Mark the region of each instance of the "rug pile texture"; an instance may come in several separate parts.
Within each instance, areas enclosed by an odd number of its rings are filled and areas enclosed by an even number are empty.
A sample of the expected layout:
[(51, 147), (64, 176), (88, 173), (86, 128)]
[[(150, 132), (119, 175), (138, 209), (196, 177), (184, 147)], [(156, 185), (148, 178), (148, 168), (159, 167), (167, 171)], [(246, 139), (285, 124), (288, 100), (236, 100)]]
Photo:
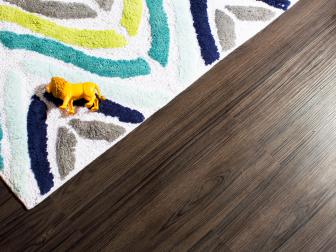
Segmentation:
[[(91, 0), (0, 0), (0, 176), (28, 209), (34, 207), (104, 152), (118, 142), (150, 116), (165, 105), (223, 58), (273, 21), (298, 1), (277, 0)], [(67, 115), (59, 109), (61, 101), (46, 93), (44, 88), (53, 76), (60, 76), (73, 83), (90, 81), (99, 84), (102, 93), (107, 99), (101, 102), (99, 111), (93, 112), (87, 109), (81, 101), (75, 103), (77, 113), (72, 116)]]

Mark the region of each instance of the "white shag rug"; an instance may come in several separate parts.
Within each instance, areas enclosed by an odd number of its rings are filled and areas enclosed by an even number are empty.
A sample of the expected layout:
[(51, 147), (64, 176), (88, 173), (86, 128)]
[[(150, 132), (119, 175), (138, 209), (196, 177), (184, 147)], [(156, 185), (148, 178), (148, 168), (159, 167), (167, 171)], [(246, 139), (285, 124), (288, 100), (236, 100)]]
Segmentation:
[[(0, 115), (0, 176), (28, 209), (34, 207), (104, 152), (118, 142), (146, 119), (165, 105), (228, 54), (268, 25), (295, 4), (298, 0), (143, 0), (78, 0), (71, 2), (64, 0), (47, 1), (35, 0), (26, 1), (16, 0), (0, 0)], [(60, 101), (45, 93), (43, 88), (53, 76), (60, 76), (73, 83), (90, 81), (99, 84), (102, 94), (108, 99), (101, 102), (99, 112), (91, 112), (80, 102), (76, 103), (76, 114), (72, 116), (66, 115), (59, 110)]]

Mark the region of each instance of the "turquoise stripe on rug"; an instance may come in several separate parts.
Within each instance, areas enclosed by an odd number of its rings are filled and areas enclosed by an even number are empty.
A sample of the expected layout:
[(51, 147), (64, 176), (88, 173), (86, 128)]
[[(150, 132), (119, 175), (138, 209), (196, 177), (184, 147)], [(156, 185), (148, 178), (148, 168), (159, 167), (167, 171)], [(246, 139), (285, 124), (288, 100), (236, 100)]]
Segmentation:
[[(81, 82), (84, 80), (91, 82), (98, 83), (103, 94), (119, 104), (129, 104), (129, 106), (138, 108), (140, 110), (144, 110), (156, 108), (158, 109), (171, 100), (171, 94), (164, 91), (159, 84), (153, 87), (146, 87), (139, 85), (134, 85), (126, 83), (115, 78), (115, 79), (106, 80), (81, 69), (77, 71), (72, 70), (61, 62), (51, 58), (48, 60), (34, 57), (28, 61), (21, 62), (23, 69), (29, 73), (49, 80), (53, 76), (62, 76), (71, 82)], [(151, 99), (145, 99), (148, 95)], [(141, 99), (137, 99), (137, 97), (141, 97)]]
[(11, 49), (23, 49), (36, 52), (50, 57), (58, 59), (64, 62), (69, 63), (95, 74), (107, 77), (113, 77), (128, 78), (137, 76), (150, 74), (150, 67), (144, 59), (140, 58), (133, 60), (114, 60), (86, 55), (86, 54), (73, 48), (52, 40), (39, 38), (31, 35), (21, 35), (7, 31), (0, 31), (0, 41), (7, 47)]
[(150, 15), (149, 22), (151, 27), (152, 41), (152, 46), (149, 52), (149, 56), (160, 63), (162, 66), (166, 66), (168, 62), (170, 38), (167, 15), (164, 10), (163, 5), (163, 0), (147, 0), (146, 2)]

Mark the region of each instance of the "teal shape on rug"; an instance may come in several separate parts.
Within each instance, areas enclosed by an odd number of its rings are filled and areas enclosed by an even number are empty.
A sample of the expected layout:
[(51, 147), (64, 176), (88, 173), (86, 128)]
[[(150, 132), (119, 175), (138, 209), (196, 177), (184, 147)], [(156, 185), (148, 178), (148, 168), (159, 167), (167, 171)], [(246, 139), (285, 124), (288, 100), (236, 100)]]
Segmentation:
[(149, 55), (150, 57), (158, 62), (163, 66), (166, 66), (168, 62), (170, 38), (167, 15), (164, 10), (163, 4), (163, 0), (146, 0), (146, 1), (150, 16), (149, 21), (151, 27), (152, 41), (151, 50), (150, 48)]
[[(48, 60), (40, 59), (34, 57), (28, 61), (21, 62), (21, 65), (25, 71), (33, 75), (43, 77), (41, 78), (49, 79), (53, 76), (62, 76), (71, 82), (81, 82), (84, 80), (92, 82), (99, 83), (101, 89), (105, 96), (110, 98), (112, 100), (121, 104), (128, 104), (131, 99), (133, 103), (129, 106), (136, 107), (140, 110), (145, 110), (154, 108), (158, 109), (171, 100), (173, 94), (165, 92), (158, 85), (154, 87), (146, 87), (138, 85), (130, 85), (116, 79), (105, 80), (103, 77), (98, 77), (86, 71), (79, 70), (75, 71), (58, 61), (52, 59)], [(146, 99), (147, 95), (151, 98)]]
[(144, 59), (140, 58), (133, 60), (114, 60), (86, 55), (85, 53), (50, 39), (39, 38), (31, 35), (22, 35), (7, 31), (0, 31), (0, 40), (7, 48), (14, 49), (23, 49), (36, 52), (62, 61), (66, 63), (70, 63), (78, 67), (95, 74), (106, 77), (114, 77), (127, 78), (150, 74), (150, 67)]

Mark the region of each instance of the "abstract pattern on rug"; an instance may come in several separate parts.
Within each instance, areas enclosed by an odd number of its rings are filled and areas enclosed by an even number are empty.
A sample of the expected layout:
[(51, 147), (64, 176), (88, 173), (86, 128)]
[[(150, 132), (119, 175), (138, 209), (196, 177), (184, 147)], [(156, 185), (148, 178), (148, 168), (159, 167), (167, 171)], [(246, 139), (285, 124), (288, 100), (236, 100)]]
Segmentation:
[[(134, 0), (93, 0), (84, 2), (53, 0), (0, 0), (0, 55), (3, 60), (0, 70), (0, 150), (0, 175), (7, 184), (28, 209), (37, 205), (103, 153), (114, 145), (154, 113), (165, 105), (228, 54), (264, 28), (295, 4), (298, 0)], [(85, 105), (86, 100), (79, 100), (74, 103), (76, 110), (74, 115), (67, 115), (58, 108), (63, 102), (45, 91), (45, 86), (53, 76), (60, 76), (71, 82), (92, 82), (98, 84), (107, 100), (101, 100), (98, 112), (91, 112)]]

